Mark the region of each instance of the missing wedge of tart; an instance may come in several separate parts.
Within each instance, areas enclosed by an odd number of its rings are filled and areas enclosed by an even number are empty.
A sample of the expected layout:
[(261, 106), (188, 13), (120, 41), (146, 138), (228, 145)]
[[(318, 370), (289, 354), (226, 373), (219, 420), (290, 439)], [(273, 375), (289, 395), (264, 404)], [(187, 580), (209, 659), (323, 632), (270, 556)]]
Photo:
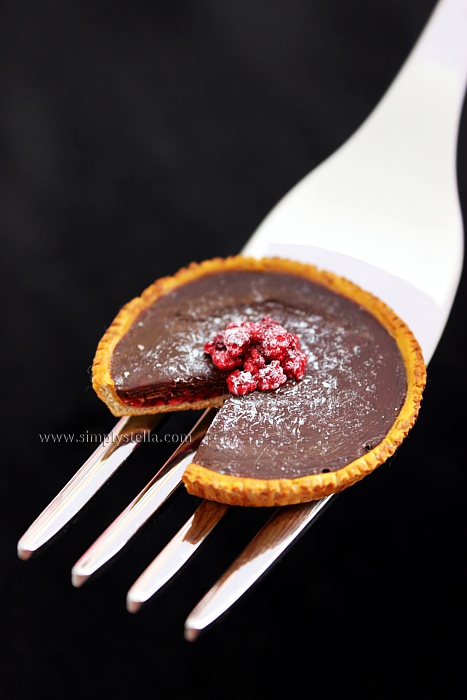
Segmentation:
[[(316, 499), (341, 491), (364, 477), (393, 455), (417, 419), (427, 374), (419, 344), (406, 324), (380, 300), (345, 279), (307, 264), (276, 258), (255, 259), (238, 256), (192, 264), (170, 277), (161, 278), (122, 308), (100, 342), (93, 362), (93, 387), (115, 416), (220, 407), (183, 480), (190, 494), (233, 505), (254, 506), (287, 505)], [(213, 361), (213, 339), (220, 338), (227, 327), (255, 328), (265, 318), (285, 329), (305, 357), (299, 373), (289, 372), (273, 390), (260, 391), (253, 385), (241, 395), (230, 394), (227, 379), (235, 367), (221, 369)], [(267, 377), (279, 363), (268, 357)]]

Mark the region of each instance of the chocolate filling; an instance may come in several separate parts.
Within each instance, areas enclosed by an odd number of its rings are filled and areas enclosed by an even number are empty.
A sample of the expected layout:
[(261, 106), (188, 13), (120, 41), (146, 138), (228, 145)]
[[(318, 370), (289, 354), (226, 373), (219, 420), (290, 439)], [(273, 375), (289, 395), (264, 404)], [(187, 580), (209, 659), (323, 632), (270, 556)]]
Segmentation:
[(382, 325), (362, 307), (348, 299), (304, 278), (283, 273), (232, 271), (208, 275), (176, 289), (159, 299), (139, 316), (117, 347), (112, 358), (111, 371), (118, 395), (130, 405), (174, 404), (226, 394), (225, 373), (217, 369), (203, 350), (205, 342), (233, 321), (258, 321), (267, 313), (300, 338), (301, 346), (308, 356), (307, 372), (300, 382), (289, 380), (276, 391), (254, 392), (243, 397), (228, 396), (194, 458), (195, 462), (212, 470), (235, 476), (259, 478), (292, 478), (340, 469), (377, 445), (390, 430), (406, 397), (407, 384), (404, 363), (396, 343)]

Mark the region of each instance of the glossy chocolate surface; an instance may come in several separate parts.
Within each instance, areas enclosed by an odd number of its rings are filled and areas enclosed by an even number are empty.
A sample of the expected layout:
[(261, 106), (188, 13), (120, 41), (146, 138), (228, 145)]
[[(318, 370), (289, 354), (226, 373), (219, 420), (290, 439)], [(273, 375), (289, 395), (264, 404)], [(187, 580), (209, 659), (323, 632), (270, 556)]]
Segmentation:
[(181, 287), (158, 300), (138, 318), (117, 347), (113, 357), (111, 369), (117, 391), (124, 400), (134, 403), (172, 402), (225, 393), (225, 373), (219, 371), (203, 351), (204, 344), (231, 321), (258, 321), (267, 313), (300, 338), (302, 348), (308, 355), (307, 373), (300, 382), (289, 380), (275, 392), (256, 391), (243, 397), (228, 396), (196, 455), (196, 463), (219, 472), (243, 477), (270, 478), (292, 478), (341, 468), (378, 444), (390, 430), (406, 397), (406, 375), (403, 360), (397, 345), (380, 323), (359, 305), (315, 283), (293, 275), (235, 271), (209, 275)]

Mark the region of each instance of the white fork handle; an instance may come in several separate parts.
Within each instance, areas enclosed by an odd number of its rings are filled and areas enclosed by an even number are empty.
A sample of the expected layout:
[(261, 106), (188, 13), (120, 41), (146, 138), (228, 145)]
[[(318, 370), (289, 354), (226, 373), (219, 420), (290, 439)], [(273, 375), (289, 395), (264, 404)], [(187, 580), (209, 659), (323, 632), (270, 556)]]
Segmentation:
[[(463, 252), (462, 219), (457, 193), (456, 165), (458, 128), (467, 77), (467, 0), (441, 0), (404, 65), (385, 95), (363, 124), (347, 142), (292, 189), (267, 216), (247, 243), (243, 253), (259, 256), (272, 254), (304, 258), (323, 266), (318, 250), (335, 253), (337, 260), (331, 269), (347, 276), (348, 265), (339, 270), (339, 257), (369, 265), (402, 280), (426, 296), (434, 309), (447, 318), (460, 278)], [(426, 355), (432, 354), (438, 338), (429, 339), (422, 346)], [(452, 260), (458, 261), (457, 277), (452, 275)], [(377, 281), (372, 292), (382, 295)], [(404, 301), (398, 313), (404, 318)], [(432, 269), (440, 271), (434, 279)]]

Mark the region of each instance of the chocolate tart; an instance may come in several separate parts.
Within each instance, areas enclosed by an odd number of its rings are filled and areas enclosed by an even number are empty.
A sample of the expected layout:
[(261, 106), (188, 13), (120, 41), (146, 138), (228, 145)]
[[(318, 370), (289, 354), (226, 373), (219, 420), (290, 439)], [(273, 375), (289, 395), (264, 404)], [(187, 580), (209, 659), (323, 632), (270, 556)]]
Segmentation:
[[(417, 417), (427, 374), (420, 347), (407, 325), (379, 299), (345, 279), (310, 265), (277, 258), (256, 259), (238, 256), (192, 264), (170, 277), (160, 279), (123, 307), (99, 343), (93, 365), (93, 387), (115, 416), (203, 408), (215, 405), (221, 407), (183, 478), (189, 493), (232, 505), (255, 506), (285, 505), (313, 500), (342, 490), (366, 476), (391, 456), (410, 430)], [(228, 395), (226, 373), (218, 369), (204, 350), (204, 344), (233, 321), (258, 321), (267, 314), (298, 336), (308, 359), (306, 374), (299, 382), (291, 379), (274, 391), (255, 391), (244, 396)]]

